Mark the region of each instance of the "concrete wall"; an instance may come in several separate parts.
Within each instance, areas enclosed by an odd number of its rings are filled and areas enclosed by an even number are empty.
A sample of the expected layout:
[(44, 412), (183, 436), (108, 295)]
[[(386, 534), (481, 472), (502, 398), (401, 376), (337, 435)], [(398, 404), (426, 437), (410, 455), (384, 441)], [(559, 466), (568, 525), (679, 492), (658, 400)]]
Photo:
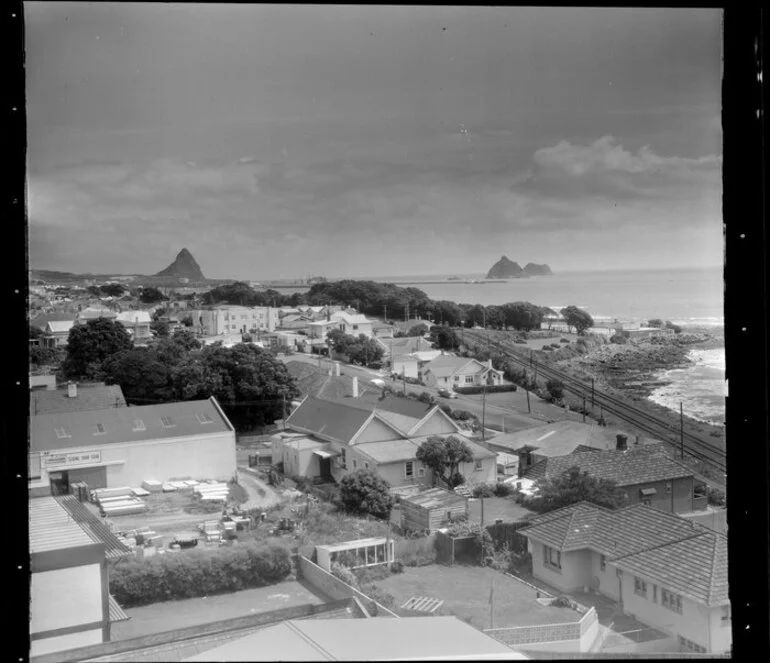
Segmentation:
[[(656, 495), (650, 497), (650, 506), (667, 512), (682, 513), (693, 511), (693, 477), (674, 480), (670, 482), (662, 481), (622, 487), (628, 496), (628, 504), (634, 504), (642, 502), (644, 498), (640, 494), (640, 490), (644, 488), (655, 488), (657, 491)], [(667, 483), (671, 483), (671, 490), (667, 489)]]
[[(46, 645), (42, 639), (34, 648), (38, 651), (53, 651), (60, 648), (80, 646), (102, 641), (103, 604), (101, 567), (99, 563), (32, 573), (31, 578), (31, 611), (30, 634), (39, 633), (98, 623), (98, 627), (74, 634), (66, 634), (44, 639), (50, 641)], [(98, 632), (98, 639), (94, 640), (93, 630)]]
[(726, 633), (731, 633), (730, 627), (721, 627), (721, 608), (708, 608), (685, 597), (682, 598), (682, 613), (680, 614), (661, 605), (661, 587), (657, 586), (657, 601), (653, 600), (655, 582), (647, 581), (647, 598), (637, 595), (634, 591), (634, 575), (624, 571), (622, 575), (624, 612), (633, 616), (640, 621), (658, 629), (676, 636), (680, 635), (710, 651), (713, 646), (726, 647), (713, 653), (723, 653), (729, 646), (732, 636), (726, 637)]
[[(305, 557), (298, 556), (298, 574), (322, 593), (334, 599), (342, 599), (355, 597), (359, 599), (370, 613), (380, 617), (399, 617), (397, 615), (361, 592), (348, 585)], [(377, 608), (369, 609), (373, 605)]]

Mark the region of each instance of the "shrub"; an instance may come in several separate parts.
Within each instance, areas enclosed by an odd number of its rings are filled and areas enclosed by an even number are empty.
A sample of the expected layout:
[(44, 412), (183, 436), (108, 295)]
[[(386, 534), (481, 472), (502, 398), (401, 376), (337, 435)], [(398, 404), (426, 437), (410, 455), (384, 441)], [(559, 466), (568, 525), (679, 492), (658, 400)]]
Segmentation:
[(506, 497), (510, 495), (514, 492), (514, 488), (511, 484), (503, 483), (497, 483), (494, 488), (494, 495), (498, 497)]
[(464, 394), (466, 395), (482, 393), (485, 389), (487, 394), (488, 393), (515, 392), (517, 388), (515, 384), (505, 384), (501, 385), (489, 385), (485, 387), (480, 385), (477, 385), (465, 387), (455, 387), (453, 390), (459, 394)]
[(436, 557), (435, 553), (431, 555), (424, 553), (415, 553), (403, 556), (403, 564), (400, 572), (403, 572), (403, 566), (412, 567), (412, 568), (431, 565), (435, 563)]
[(525, 344), (527, 343), (526, 340), (520, 339), (515, 339), (514, 342), (516, 344)]
[(546, 382), (546, 387), (549, 393), (554, 400), (560, 400), (563, 396), (564, 384), (560, 381), (555, 379), (551, 379)]
[(396, 560), (398, 561), (394, 561), (391, 565), (390, 570), (392, 574), (398, 574), (403, 573), (404, 568), (404, 564), (400, 561)]
[(421, 392), (417, 398), (417, 400), (424, 403), (433, 405), (437, 402), (434, 397), (428, 392)]
[(453, 410), (451, 415), (453, 419), (462, 421), (466, 421), (474, 418), (473, 414), (467, 411), (463, 410)]
[(245, 543), (236, 547), (196, 550), (163, 555), (140, 560), (134, 558), (121, 560), (113, 566), (110, 576), (110, 591), (119, 603), (127, 607), (135, 607), (163, 601), (212, 595), (271, 585), (286, 579), (293, 570), (287, 548), (273, 544), (264, 545)]
[(620, 344), (625, 344), (627, 343), (627, 339), (623, 336), (619, 334), (615, 334), (609, 339), (611, 343)]
[(560, 343), (570, 344), (570, 340), (566, 338), (561, 338), (560, 341)]
[(479, 484), (474, 487), (473, 492), (473, 496), (477, 498), (482, 497), (488, 498), (494, 496), (494, 489), (487, 484)]
[(710, 487), (709, 486), (706, 493), (708, 504), (716, 506), (726, 506), (726, 495), (724, 491)]
[(358, 580), (354, 572), (348, 567), (336, 562), (332, 562), (330, 570), (331, 574), (343, 582), (355, 588), (358, 588)]
[(388, 518), (393, 505), (393, 498), (390, 492), (390, 484), (372, 470), (358, 470), (345, 476), (340, 483), (340, 500), (345, 509), (351, 512), (370, 514), (378, 518)]
[(450, 416), (452, 415), (452, 411), (451, 407), (447, 404), (446, 403), (442, 403), (439, 405), (439, 409), (446, 414)]

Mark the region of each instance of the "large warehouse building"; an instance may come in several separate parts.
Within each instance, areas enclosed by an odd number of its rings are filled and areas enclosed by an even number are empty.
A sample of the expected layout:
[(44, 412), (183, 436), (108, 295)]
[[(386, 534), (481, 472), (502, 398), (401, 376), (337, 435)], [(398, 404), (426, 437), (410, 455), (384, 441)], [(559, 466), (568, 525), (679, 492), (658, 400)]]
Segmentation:
[(235, 430), (213, 396), (207, 400), (180, 402), (146, 406), (50, 413), (32, 416), (30, 424), (30, 495), (68, 494), (72, 483), (84, 481), (92, 489), (106, 487), (139, 486), (146, 480), (165, 481), (176, 478), (182, 478), (230, 480), (236, 473)]

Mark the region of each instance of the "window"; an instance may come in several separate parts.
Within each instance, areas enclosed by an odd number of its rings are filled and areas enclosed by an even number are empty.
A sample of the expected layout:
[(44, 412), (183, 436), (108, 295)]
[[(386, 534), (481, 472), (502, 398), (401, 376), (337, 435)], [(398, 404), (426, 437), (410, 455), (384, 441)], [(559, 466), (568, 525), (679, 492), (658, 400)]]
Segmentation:
[(418, 469), (418, 477), (424, 477), (425, 475), (425, 468), (421, 467), (419, 468)]
[(345, 448), (341, 448), (340, 459), (341, 466), (343, 469), (347, 467), (346, 460), (346, 450)]
[(651, 500), (648, 498), (646, 498), (642, 500), (642, 502), (644, 505), (651, 506)]
[(166, 428), (174, 427), (175, 425), (171, 417), (167, 416), (162, 416), (161, 418), (161, 422), (163, 427)]
[(369, 464), (368, 462), (364, 462), (364, 467), (365, 469), (369, 469)]
[(653, 596), (652, 598), (653, 602), (657, 603), (657, 585), (654, 585), (653, 583)]
[(681, 648), (687, 652), (702, 653), (707, 653), (706, 648), (701, 646), (686, 638), (681, 635), (677, 637)]
[(106, 431), (102, 423), (97, 423), (95, 426), (95, 430), (94, 435), (102, 435), (106, 434)]
[(672, 490), (672, 486), (671, 482), (666, 482), (666, 493), (669, 494), (670, 494)]
[(133, 430), (134, 432), (147, 430), (144, 423), (143, 420), (134, 420), (133, 423)]
[(638, 595), (647, 598), (647, 587), (646, 582), (635, 576), (634, 581), (634, 592)]
[(605, 555), (600, 555), (600, 569), (602, 572), (606, 571), (606, 561), (607, 559)]
[(483, 467), (482, 466), (482, 460), (475, 460), (474, 463), (474, 471), (482, 471)]
[(731, 620), (731, 610), (730, 605), (722, 606), (722, 613), (721, 618), (722, 624), (729, 624)]
[(352, 326), (353, 330), (358, 330), (359, 326), (358, 328), (358, 325), (354, 325)]
[(474, 381), (474, 377), (472, 376), (466, 376), (465, 379), (465, 383), (468, 384), (472, 384)]
[(661, 588), (661, 605), (677, 613), (682, 614), (682, 596)]
[(414, 465), (413, 461), (407, 461), (405, 464), (405, 477), (408, 478), (413, 478), (414, 474)]
[(561, 570), (561, 553), (557, 550), (548, 546), (544, 546), (544, 564), (549, 567), (553, 569)]
[(198, 421), (203, 425), (211, 423), (213, 423), (213, 420), (205, 413), (196, 413), (195, 415)]
[(70, 438), (71, 436), (68, 432), (65, 427), (58, 427), (60, 428), (55, 428), (55, 433), (58, 439), (66, 438)]
[(453, 378), (455, 382), (459, 382), (460, 379), (459, 376), (454, 376), (454, 378)]
[(352, 465), (354, 470), (357, 469), (357, 460), (354, 459), (352, 462)]

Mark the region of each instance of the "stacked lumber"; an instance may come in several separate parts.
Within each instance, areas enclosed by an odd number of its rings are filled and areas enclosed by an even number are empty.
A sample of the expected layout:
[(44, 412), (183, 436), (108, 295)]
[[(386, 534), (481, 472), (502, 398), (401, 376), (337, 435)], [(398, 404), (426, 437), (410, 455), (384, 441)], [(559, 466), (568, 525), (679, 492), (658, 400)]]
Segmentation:
[(99, 505), (103, 516), (115, 516), (142, 513), (148, 510), (147, 504), (141, 499), (134, 497), (128, 497), (121, 500), (115, 500)]
[(162, 492), (174, 492), (178, 490), (178, 486), (176, 486), (170, 483), (163, 483), (162, 486)]
[(169, 480), (164, 485), (164, 490), (166, 490), (166, 486), (169, 486), (176, 490), (183, 489), (190, 487), (186, 480)]
[(162, 492), (162, 486), (163, 486), (162, 482), (154, 480), (146, 480), (142, 482), (142, 488), (152, 493), (157, 493)]
[(137, 497), (144, 497), (150, 495), (150, 492), (142, 488), (132, 488), (131, 490), (133, 495)]
[(92, 501), (98, 504), (104, 499), (119, 497), (130, 497), (132, 493), (132, 489), (129, 487), (115, 487), (113, 488), (104, 488), (92, 490), (90, 494), (91, 501)]

